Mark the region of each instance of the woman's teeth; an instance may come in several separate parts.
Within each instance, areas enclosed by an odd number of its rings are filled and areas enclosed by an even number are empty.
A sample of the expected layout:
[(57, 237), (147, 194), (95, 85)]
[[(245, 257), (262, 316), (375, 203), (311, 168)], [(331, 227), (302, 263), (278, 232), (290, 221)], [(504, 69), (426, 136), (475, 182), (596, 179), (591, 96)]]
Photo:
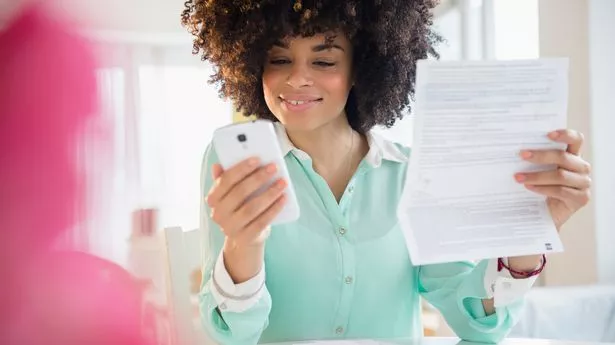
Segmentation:
[(291, 105), (301, 105), (309, 103), (318, 102), (322, 100), (323, 99), (305, 100), (290, 100), (282, 99), (282, 101), (287, 103)]
[(311, 101), (286, 101), (289, 103), (293, 105), (301, 105), (309, 102)]

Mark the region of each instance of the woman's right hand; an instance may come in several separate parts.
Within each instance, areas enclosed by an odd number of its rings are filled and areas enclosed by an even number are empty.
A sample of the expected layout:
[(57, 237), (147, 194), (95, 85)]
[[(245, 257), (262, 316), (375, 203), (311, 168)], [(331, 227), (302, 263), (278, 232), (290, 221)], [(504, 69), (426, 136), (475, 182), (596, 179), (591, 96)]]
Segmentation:
[(266, 191), (246, 202), (247, 197), (263, 186), (275, 175), (277, 168), (273, 163), (261, 167), (257, 158), (251, 158), (241, 162), (225, 171), (219, 164), (213, 164), (212, 173), (214, 184), (207, 195), (206, 200), (211, 209), (211, 219), (218, 224), (226, 236), (226, 241), (231, 240), (234, 246), (242, 247), (259, 245), (263, 244), (267, 237), (270, 224), (283, 208), (285, 201), (284, 191), (287, 185), (286, 181), (279, 179), (272, 184)]

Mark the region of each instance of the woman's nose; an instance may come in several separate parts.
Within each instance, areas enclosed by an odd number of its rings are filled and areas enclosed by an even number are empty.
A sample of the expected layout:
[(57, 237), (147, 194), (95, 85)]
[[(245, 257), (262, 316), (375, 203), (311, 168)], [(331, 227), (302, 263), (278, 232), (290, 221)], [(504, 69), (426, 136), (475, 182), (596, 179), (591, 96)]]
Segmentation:
[(294, 63), (289, 70), (289, 73), (286, 81), (288, 85), (294, 88), (299, 88), (307, 86), (312, 86), (313, 82), (311, 74), (309, 68), (304, 64)]

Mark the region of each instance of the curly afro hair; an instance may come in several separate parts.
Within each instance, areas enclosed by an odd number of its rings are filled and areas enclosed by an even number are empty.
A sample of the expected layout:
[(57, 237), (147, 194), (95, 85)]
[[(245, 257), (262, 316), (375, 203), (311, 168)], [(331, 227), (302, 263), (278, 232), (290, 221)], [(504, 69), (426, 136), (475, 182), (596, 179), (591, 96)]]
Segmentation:
[(351, 126), (362, 134), (377, 125), (392, 126), (397, 120), (402, 118), (405, 110), (410, 110), (410, 99), (414, 99), (416, 67), (417, 60), (439, 56), (433, 47), (442, 40), (432, 29), (433, 17), (431, 10), (437, 5), (438, 0), (222, 0), (187, 0), (182, 15), (182, 23), (194, 37), (193, 54), (201, 54), (202, 60), (211, 62), (216, 68), (215, 74), (211, 76), (210, 82), (219, 86), (220, 95), (233, 101), (238, 110), (247, 115), (255, 115), (259, 118), (277, 121), (266, 105), (263, 93), (262, 78), (267, 51), (278, 41), (286, 37), (308, 37), (322, 33), (341, 32), (347, 36), (353, 47), (353, 77), (354, 85), (350, 92), (346, 106), (346, 113)]

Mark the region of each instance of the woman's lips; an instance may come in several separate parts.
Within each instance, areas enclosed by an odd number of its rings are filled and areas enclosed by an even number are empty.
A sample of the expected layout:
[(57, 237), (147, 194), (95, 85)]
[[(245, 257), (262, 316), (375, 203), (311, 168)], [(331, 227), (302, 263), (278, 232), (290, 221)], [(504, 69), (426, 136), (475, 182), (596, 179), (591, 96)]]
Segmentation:
[(322, 98), (295, 97), (286, 99), (282, 97), (280, 97), (281, 102), (283, 107), (292, 112), (300, 112), (308, 110), (322, 102)]

